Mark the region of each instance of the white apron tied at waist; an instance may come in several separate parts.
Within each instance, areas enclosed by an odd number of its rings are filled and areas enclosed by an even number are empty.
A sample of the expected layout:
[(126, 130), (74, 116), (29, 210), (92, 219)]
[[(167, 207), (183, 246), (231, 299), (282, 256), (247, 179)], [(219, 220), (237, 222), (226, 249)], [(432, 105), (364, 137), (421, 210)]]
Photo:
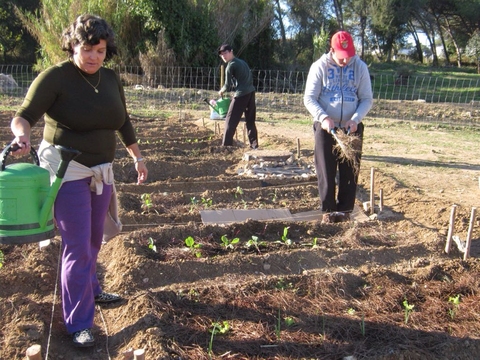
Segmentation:
[[(89, 168), (73, 160), (70, 162), (62, 181), (63, 182), (73, 181), (91, 177), (92, 179), (90, 186), (91, 190), (98, 195), (103, 194), (103, 184), (112, 185), (112, 194), (107, 215), (105, 220), (104, 229), (104, 234), (103, 239), (105, 242), (117, 235), (122, 230), (122, 225), (118, 216), (118, 205), (114, 180), (113, 163), (105, 163)], [(38, 152), (41, 167), (47, 169), (50, 174), (50, 181), (52, 184), (56, 177), (56, 173), (61, 161), (61, 156), (59, 151), (55, 147), (42, 139)]]

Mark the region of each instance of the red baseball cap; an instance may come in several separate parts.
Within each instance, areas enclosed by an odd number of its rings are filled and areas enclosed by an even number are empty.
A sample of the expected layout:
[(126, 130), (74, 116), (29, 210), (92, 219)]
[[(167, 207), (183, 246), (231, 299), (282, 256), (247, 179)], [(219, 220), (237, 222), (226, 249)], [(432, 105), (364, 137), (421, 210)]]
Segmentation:
[(332, 36), (331, 42), (331, 46), (335, 51), (338, 57), (341, 58), (353, 57), (356, 53), (352, 37), (348, 32), (344, 31), (339, 31)]

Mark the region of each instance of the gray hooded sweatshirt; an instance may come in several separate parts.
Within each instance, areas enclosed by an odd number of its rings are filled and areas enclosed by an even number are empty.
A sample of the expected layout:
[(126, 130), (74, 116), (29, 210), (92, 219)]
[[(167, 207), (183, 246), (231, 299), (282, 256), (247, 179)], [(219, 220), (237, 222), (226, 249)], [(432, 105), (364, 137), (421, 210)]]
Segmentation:
[(304, 104), (309, 112), (313, 117), (314, 121), (322, 122), (326, 117), (330, 117), (335, 123), (335, 127), (344, 127), (346, 121), (352, 120), (359, 124), (371, 108), (373, 103), (373, 96), (370, 77), (367, 65), (356, 55), (352, 57), (348, 65), (343, 67), (338, 66), (332, 58), (331, 53), (327, 53), (311, 65), (307, 79), (304, 97)]

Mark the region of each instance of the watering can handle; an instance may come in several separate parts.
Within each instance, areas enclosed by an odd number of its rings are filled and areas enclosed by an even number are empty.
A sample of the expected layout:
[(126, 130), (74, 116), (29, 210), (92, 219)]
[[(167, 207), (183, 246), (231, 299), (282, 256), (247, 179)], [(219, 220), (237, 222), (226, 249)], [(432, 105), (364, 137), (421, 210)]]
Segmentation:
[[(0, 156), (1, 166), (1, 171), (5, 171), (5, 165), (7, 157), (7, 155), (9, 155), (11, 151), (15, 151), (19, 149), (19, 145), (15, 143), (11, 143), (4, 149)], [(33, 160), (33, 163), (39, 166), (40, 162), (36, 151), (33, 147), (31, 147), (30, 154)]]

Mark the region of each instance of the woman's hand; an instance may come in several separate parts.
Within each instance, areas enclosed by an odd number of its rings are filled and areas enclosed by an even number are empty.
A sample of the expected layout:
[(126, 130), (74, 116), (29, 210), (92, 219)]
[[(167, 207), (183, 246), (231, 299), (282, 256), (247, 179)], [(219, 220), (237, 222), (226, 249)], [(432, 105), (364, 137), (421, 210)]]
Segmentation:
[(16, 117), (12, 119), (11, 128), (12, 132), (15, 137), (11, 144), (17, 144), (20, 148), (12, 152), (13, 155), (25, 155), (29, 153), (31, 149), (30, 134), (30, 124), (24, 119), (20, 117)]
[(12, 144), (14, 144), (18, 145), (18, 146), (17, 150), (11, 152), (12, 155), (17, 156), (29, 154), (31, 149), (31, 145), (30, 140), (28, 136), (16, 136), (12, 142)]
[(143, 160), (141, 161), (137, 161), (135, 164), (135, 168), (137, 172), (138, 175), (137, 180), (137, 184), (140, 184), (146, 181), (148, 176), (148, 170), (146, 166), (144, 161)]

